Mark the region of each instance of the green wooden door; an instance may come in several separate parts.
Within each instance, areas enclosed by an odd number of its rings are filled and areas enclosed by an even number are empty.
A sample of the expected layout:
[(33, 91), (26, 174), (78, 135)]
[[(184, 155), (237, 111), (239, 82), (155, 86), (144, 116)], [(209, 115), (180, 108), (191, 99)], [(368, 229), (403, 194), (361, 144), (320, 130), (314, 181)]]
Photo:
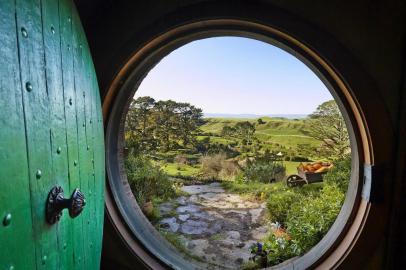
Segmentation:
[[(74, 4), (69, 0), (0, 0), (0, 223), (0, 269), (68, 269), (99, 269), (103, 219), (104, 158), (103, 131), (100, 98), (92, 60), (83, 30)], [(65, 209), (61, 218), (56, 224), (50, 224), (46, 221), (45, 208), (48, 194), (53, 186), (62, 186), (65, 197), (69, 197), (75, 188), (79, 188), (86, 197), (86, 205), (81, 214), (73, 220)]]

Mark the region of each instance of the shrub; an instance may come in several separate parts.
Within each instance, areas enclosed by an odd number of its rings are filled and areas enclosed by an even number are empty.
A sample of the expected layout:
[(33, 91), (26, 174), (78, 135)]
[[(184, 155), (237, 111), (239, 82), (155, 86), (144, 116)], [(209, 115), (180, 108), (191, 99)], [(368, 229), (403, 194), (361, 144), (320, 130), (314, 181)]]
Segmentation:
[[(207, 145), (207, 149), (205, 153), (208, 155), (223, 154), (225, 154), (227, 158), (232, 158), (238, 156), (240, 153), (228, 144), (216, 143), (211, 143)], [(235, 142), (231, 144), (235, 145)]]
[(289, 234), (296, 242), (300, 253), (304, 253), (320, 241), (322, 237), (326, 234), (329, 229), (334, 222), (341, 208), (345, 196), (338, 186), (334, 184), (330, 185), (326, 184), (322, 189), (319, 196), (311, 196), (305, 197), (290, 208), (286, 223), (287, 230)]
[(300, 156), (292, 156), (291, 159), (291, 161), (298, 162), (309, 162), (310, 160), (309, 158)]
[(295, 256), (300, 255), (300, 251), (295, 241), (291, 238), (285, 235), (278, 235), (271, 233), (263, 247), (263, 248), (267, 253), (268, 265), (275, 265)]
[(201, 166), (201, 171), (204, 177), (215, 179), (220, 179), (218, 178), (224, 179), (233, 177), (237, 176), (240, 170), (238, 164), (235, 162), (226, 160), (226, 153), (220, 153), (218, 154), (202, 156), (200, 160)]
[(220, 170), (219, 177), (222, 179), (232, 179), (236, 178), (240, 171), (240, 169), (236, 161), (229, 161), (225, 160), (227, 161), (223, 161), (221, 165), (222, 167), (221, 172)]
[[(267, 256), (269, 265), (275, 265), (289, 258), (303, 254), (319, 242), (331, 227), (339, 213), (345, 197), (345, 190), (343, 191), (344, 184), (348, 182), (349, 171), (348, 166), (349, 162), (337, 163), (336, 170), (329, 173), (330, 179), (323, 183), (317, 183), (304, 186), (300, 188), (293, 188), (289, 189), (285, 188), (272, 191), (268, 194), (267, 206), (271, 220), (280, 223), (287, 233), (280, 236), (273, 231), (264, 243), (264, 249), (268, 250)], [(337, 172), (344, 165), (346, 172)]]
[(176, 155), (174, 158), (174, 162), (178, 163), (179, 164), (187, 164), (188, 162), (188, 160), (186, 156), (182, 154), (178, 154), (180, 155)]
[(267, 202), (267, 207), (269, 212), (270, 218), (273, 222), (277, 222), (281, 224), (285, 224), (288, 217), (288, 212), (292, 205), (298, 202), (302, 201), (303, 197), (299, 192), (295, 191), (297, 188), (294, 189), (288, 188), (287, 189), (275, 192), (270, 193)]
[(255, 161), (251, 163), (247, 163), (247, 166), (244, 171), (245, 176), (247, 181), (257, 181), (267, 183), (283, 179), (286, 174), (286, 168), (282, 164), (274, 162), (261, 162)]
[(215, 179), (218, 178), (219, 174), (222, 169), (222, 164), (226, 159), (226, 155), (223, 153), (219, 153), (221, 154), (207, 155), (201, 157), (200, 162), (202, 166), (201, 165), (201, 170), (202, 174), (206, 177)]
[(257, 120), (258, 125), (262, 125), (267, 123), (260, 118), (258, 119)]
[(132, 191), (139, 205), (142, 206), (146, 202), (152, 200), (153, 197), (159, 197), (163, 199), (168, 199), (176, 195), (176, 190), (172, 183), (167, 176), (159, 167), (154, 165), (151, 161), (146, 158), (140, 156), (130, 155), (125, 161), (125, 165), (127, 170), (127, 178), (130, 185)]
[(324, 177), (324, 181), (328, 184), (336, 184), (344, 194), (345, 194), (348, 188), (348, 186), (351, 174), (351, 159), (349, 156), (341, 160), (337, 161), (334, 162), (334, 166)]

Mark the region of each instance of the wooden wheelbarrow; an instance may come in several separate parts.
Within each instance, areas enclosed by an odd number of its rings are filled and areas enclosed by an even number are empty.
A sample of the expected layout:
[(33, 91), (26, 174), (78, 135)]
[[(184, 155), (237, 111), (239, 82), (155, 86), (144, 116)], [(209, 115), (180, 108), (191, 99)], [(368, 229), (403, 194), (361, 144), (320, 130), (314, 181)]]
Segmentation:
[(288, 176), (286, 180), (288, 187), (291, 187), (302, 186), (305, 184), (309, 184), (319, 182), (323, 182), (323, 175), (326, 174), (329, 169), (333, 167), (331, 163), (323, 163), (325, 169), (321, 171), (317, 172), (318, 171), (306, 171), (304, 166), (302, 165), (297, 168), (298, 174), (292, 174)]

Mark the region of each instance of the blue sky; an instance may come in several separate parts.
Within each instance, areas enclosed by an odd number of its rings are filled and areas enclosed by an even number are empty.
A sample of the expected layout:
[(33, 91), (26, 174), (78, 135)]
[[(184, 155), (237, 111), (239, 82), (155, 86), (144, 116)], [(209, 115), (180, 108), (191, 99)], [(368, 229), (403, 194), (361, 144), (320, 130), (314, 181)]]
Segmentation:
[(260, 115), (273, 114), (308, 114), (314, 111), (317, 106), (323, 102), (332, 99), (331, 94), (317, 76), (302, 62), (288, 53), (272, 45), (251, 39), (235, 37), (217, 37), (192, 42), (181, 47), (174, 51), (166, 57), (152, 69), (142, 82), (134, 97), (149, 95), (157, 100), (165, 100), (170, 99), (183, 102), (188, 102), (202, 109), (204, 113), (240, 114), (256, 114)]

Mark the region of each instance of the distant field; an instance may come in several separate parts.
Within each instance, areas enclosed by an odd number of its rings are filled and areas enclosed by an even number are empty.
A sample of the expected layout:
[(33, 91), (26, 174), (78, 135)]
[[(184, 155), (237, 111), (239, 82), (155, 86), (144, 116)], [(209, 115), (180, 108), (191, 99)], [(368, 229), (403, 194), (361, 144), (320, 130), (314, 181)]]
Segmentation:
[[(285, 146), (287, 148), (296, 149), (298, 144), (308, 144), (311, 146), (318, 146), (320, 142), (308, 136), (304, 130), (305, 126), (303, 119), (290, 119), (276, 118), (262, 117), (261, 119), (266, 123), (256, 126), (255, 136), (262, 141), (266, 142), (275, 143)], [(233, 126), (240, 121), (248, 121), (252, 123), (257, 123), (257, 119), (233, 118), (206, 118), (206, 123), (201, 128), (202, 132), (220, 135), (223, 128), (225, 125)], [(215, 137), (211, 136), (211, 141), (227, 144), (231, 140), (226, 140), (225, 138)]]

